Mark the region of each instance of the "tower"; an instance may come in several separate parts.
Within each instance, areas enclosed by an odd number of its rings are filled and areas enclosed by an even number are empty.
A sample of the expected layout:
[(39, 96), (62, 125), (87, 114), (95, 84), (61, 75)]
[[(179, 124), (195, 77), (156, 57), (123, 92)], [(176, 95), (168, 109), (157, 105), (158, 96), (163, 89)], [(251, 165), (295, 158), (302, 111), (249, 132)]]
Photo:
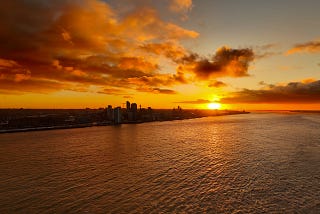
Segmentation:
[(128, 101), (126, 101), (126, 110), (129, 111), (130, 111), (130, 102)]

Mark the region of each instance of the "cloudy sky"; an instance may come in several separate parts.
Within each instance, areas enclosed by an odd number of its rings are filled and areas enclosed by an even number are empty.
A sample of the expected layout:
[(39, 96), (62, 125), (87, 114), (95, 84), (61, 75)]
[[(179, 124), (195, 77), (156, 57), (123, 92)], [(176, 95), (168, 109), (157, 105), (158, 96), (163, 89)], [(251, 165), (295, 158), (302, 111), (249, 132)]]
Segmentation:
[(266, 1), (252, 0), (88, 0), (57, 0), (53, 1), (37, 0), (8, 0), (0, 2), (0, 108), (68, 108), (103, 107), (109, 104), (117, 106), (128, 100), (139, 103), (144, 107), (169, 108), (179, 105), (185, 108), (206, 108), (210, 102), (220, 102), (223, 108), (234, 109), (320, 109), (320, 12), (320, 0), (270, 0)]

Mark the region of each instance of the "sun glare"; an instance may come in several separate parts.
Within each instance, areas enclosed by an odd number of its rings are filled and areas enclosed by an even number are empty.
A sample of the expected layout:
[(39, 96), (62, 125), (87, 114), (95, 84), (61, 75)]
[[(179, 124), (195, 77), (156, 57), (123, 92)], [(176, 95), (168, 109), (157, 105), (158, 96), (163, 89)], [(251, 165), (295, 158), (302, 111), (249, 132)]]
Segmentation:
[(209, 109), (220, 109), (221, 108), (221, 104), (219, 103), (209, 103), (208, 106)]

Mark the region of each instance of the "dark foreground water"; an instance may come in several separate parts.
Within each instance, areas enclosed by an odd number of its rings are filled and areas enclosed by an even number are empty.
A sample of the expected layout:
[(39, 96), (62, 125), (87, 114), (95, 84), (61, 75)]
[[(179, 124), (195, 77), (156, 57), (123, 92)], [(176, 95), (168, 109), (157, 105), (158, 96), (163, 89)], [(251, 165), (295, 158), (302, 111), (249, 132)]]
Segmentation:
[(0, 134), (0, 213), (172, 213), (238, 213), (320, 213), (320, 114), (250, 114), (177, 121), (148, 123), (136, 125), (124, 125), (117, 127), (102, 127), (5, 134)]

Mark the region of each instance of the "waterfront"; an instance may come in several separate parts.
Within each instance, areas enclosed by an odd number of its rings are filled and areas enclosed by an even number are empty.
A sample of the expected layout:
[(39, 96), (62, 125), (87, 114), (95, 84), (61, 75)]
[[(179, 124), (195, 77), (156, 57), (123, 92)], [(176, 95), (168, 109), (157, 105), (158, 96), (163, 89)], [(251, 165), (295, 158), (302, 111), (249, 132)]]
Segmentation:
[(269, 213), (320, 213), (320, 114), (280, 113), (253, 113), (249, 114), (139, 124), (129, 124), (118, 126), (96, 127), (35, 132), (0, 134), (0, 213), (137, 213), (141, 212), (148, 213), (187, 212), (230, 213), (234, 212)]
[(6, 133), (32, 131), (78, 128), (97, 126), (128, 124), (142, 123), (146, 122), (178, 120), (189, 119), (212, 116), (218, 116), (238, 114), (245, 114), (250, 113), (245, 111), (223, 110), (204, 110), (206, 109), (199, 110), (195, 109), (189, 110), (182, 110), (178, 105), (178, 109), (158, 109), (154, 110), (150, 107), (147, 109), (143, 108), (137, 109), (137, 104), (133, 102), (133, 108), (130, 107), (130, 102), (126, 101), (129, 107), (123, 108), (118, 107), (114, 108), (110, 105), (106, 108), (94, 109), (0, 109), (0, 133)]

